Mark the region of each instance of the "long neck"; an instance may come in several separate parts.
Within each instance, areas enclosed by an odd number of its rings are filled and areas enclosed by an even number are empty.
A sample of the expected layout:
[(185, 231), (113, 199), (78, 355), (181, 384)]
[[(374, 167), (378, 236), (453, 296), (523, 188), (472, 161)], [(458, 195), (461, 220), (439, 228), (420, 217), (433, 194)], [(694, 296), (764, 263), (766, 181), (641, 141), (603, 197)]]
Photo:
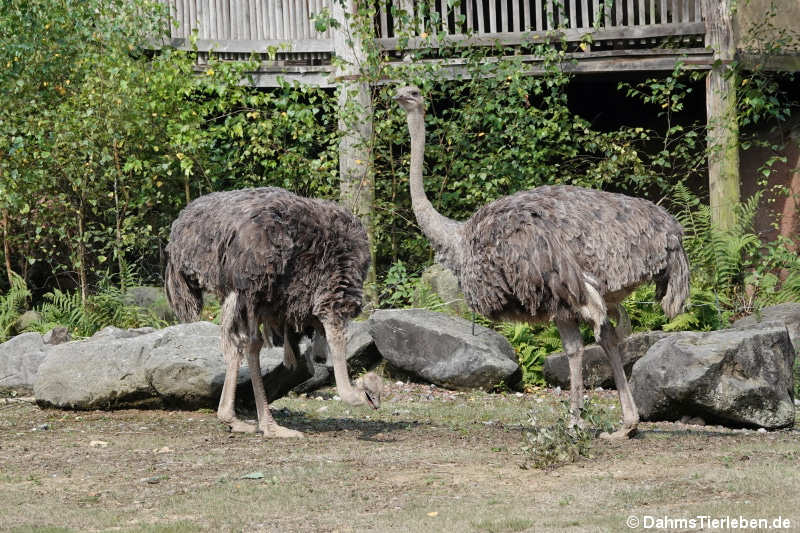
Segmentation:
[(454, 256), (454, 257), (442, 257), (446, 260), (451, 260), (455, 258), (454, 254), (461, 244), (460, 222), (445, 217), (436, 211), (426, 195), (423, 182), (423, 166), (425, 139), (425, 131), (424, 114), (422, 110), (415, 110), (408, 113), (407, 118), (411, 142), (410, 183), (410, 188), (413, 211), (422, 230), (438, 253), (443, 256)]

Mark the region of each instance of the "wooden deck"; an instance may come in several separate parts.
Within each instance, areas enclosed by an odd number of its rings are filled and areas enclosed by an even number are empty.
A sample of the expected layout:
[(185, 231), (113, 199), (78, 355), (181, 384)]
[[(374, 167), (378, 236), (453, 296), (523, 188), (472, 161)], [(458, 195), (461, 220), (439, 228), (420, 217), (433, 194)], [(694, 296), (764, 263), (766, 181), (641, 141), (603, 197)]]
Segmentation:
[[(377, 39), (390, 60), (399, 60), (409, 51), (453, 45), (502, 45), (513, 48), (557, 35), (574, 45), (569, 57), (578, 61), (566, 63), (564, 69), (576, 72), (671, 70), (679, 59), (692, 68), (709, 68), (713, 54), (704, 46), (705, 28), (701, 12), (701, 0), (497, 0), (388, 0), (377, 0), (374, 30)], [(322, 86), (332, 86), (332, 58), (340, 54), (331, 31), (317, 32), (311, 17), (326, 9), (333, 10), (332, 0), (160, 0), (169, 5), (171, 16), (179, 24), (172, 28), (171, 45), (181, 48), (190, 48), (189, 37), (196, 31), (199, 68), (203, 68), (208, 53), (213, 51), (226, 60), (241, 60), (260, 53), (262, 62), (254, 80), (258, 86), (275, 86), (279, 77)], [(532, 72), (536, 72), (538, 61), (534, 56), (522, 56)], [(457, 75), (463, 66), (457, 61), (445, 61), (447, 68)], [(403, 27), (399, 21), (403, 18), (414, 20), (413, 27)]]

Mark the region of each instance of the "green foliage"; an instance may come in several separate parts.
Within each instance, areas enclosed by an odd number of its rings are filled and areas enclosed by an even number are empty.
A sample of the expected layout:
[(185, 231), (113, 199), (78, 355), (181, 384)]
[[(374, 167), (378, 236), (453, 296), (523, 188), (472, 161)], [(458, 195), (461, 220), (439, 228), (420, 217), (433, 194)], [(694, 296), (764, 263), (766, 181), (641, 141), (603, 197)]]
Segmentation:
[(44, 301), (38, 309), (43, 319), (31, 329), (43, 332), (58, 326), (66, 326), (74, 337), (89, 337), (104, 327), (111, 326), (125, 329), (149, 326), (158, 328), (167, 325), (151, 311), (125, 302), (123, 289), (111, 283), (110, 277), (106, 277), (101, 282), (96, 293), (89, 295), (84, 306), (79, 292), (66, 293), (56, 289), (44, 296)]
[(31, 295), (24, 280), (18, 274), (13, 274), (9, 290), (4, 294), (0, 296), (0, 343), (5, 342), (13, 333), (13, 326), (17, 320), (24, 311)]
[(718, 309), (720, 326), (727, 325), (727, 318), (748, 313), (765, 306), (800, 299), (800, 259), (792, 250), (792, 244), (782, 237), (771, 243), (764, 243), (758, 234), (753, 232), (752, 225), (763, 192), (758, 192), (750, 198), (736, 207), (736, 222), (731, 229), (723, 231), (713, 225), (711, 219), (711, 210), (684, 186), (678, 184), (674, 190), (674, 204), (682, 207), (676, 216), (685, 229), (684, 245), (693, 269), (692, 282), (697, 290), (693, 290), (693, 302)]
[(543, 373), (544, 358), (551, 353), (561, 350), (562, 346), (557, 328), (551, 324), (540, 324), (534, 325), (506, 322), (498, 325), (498, 331), (505, 336), (517, 353), (519, 364), (523, 372), (522, 379), (523, 386), (541, 386), (545, 385)]

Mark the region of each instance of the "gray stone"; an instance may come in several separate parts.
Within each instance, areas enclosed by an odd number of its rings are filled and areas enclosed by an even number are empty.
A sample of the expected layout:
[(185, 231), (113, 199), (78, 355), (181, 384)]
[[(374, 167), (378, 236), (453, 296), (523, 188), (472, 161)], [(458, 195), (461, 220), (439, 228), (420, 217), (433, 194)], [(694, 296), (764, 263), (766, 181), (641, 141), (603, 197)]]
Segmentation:
[(456, 314), (462, 316), (468, 316), (471, 312), (467, 305), (456, 276), (442, 265), (435, 263), (422, 272), (420, 288), (417, 289), (414, 296), (414, 305), (421, 307), (425, 306), (424, 296), (427, 291), (437, 295), (446, 305), (447, 309)]
[[(583, 370), (584, 386), (591, 389), (599, 387), (613, 390), (616, 386), (610, 365), (603, 349), (599, 345), (593, 344), (585, 347), (583, 361)], [(629, 378), (634, 363), (644, 355), (650, 347), (658, 341), (673, 334), (669, 332), (656, 331), (637, 333), (625, 338), (620, 344), (620, 350), (626, 374)], [(565, 389), (570, 389), (570, 378), (567, 354), (563, 352), (557, 352), (546, 357), (543, 367), (543, 375), (548, 385), (561, 387)]]
[(800, 352), (800, 303), (784, 303), (762, 309), (748, 316), (738, 320), (732, 324), (732, 328), (747, 328), (755, 326), (769, 326), (777, 324), (784, 325), (787, 329), (795, 352)]
[(455, 389), (490, 388), (502, 382), (512, 387), (519, 381), (521, 374), (514, 350), (503, 336), (490, 329), (475, 325), (475, 335), (472, 322), (439, 313), (417, 309), (404, 310), (383, 310), (375, 312), (370, 319), (370, 330), (379, 352), (392, 367), (416, 379)]
[[(346, 358), (351, 375), (374, 368), (381, 360), (381, 355), (377, 348), (370, 332), (370, 320), (357, 322), (349, 322), (347, 333)], [(330, 359), (330, 354), (327, 342), (324, 337), (315, 334), (313, 340), (312, 357), (315, 362), (324, 363), (332, 373), (332, 363)]]
[(176, 321), (176, 316), (170, 307), (163, 287), (145, 286), (129, 287), (123, 296), (123, 302), (128, 305), (140, 307), (149, 311), (159, 318), (168, 322)]
[(44, 334), (42, 339), (45, 344), (52, 345), (62, 344), (71, 340), (71, 335), (69, 331), (66, 327), (60, 326), (55, 328)]
[(17, 318), (12, 327), (13, 332), (18, 334), (23, 332), (38, 322), (42, 320), (42, 316), (39, 312), (32, 310), (26, 311)]
[(28, 332), (16, 336), (0, 345), (0, 390), (11, 390), (21, 393), (30, 394), (40, 366), (47, 354), (53, 347), (45, 343), (42, 334), (35, 332)]
[(794, 425), (795, 414), (792, 369), (795, 354), (785, 327), (756, 327), (724, 330), (704, 333), (686, 332), (677, 333), (654, 344), (643, 358), (634, 364), (631, 377), (631, 387), (642, 420), (679, 420), (685, 416), (702, 418), (706, 423), (738, 427), (761, 427), (773, 429)]
[[(147, 328), (124, 330), (108, 327), (88, 339), (53, 346), (40, 366), (34, 385), (34, 393), (39, 405), (77, 409), (101, 409), (135, 407), (173, 407), (192, 408), (217, 406), (226, 370), (220, 347), (219, 326), (206, 322), (175, 325), (157, 331)], [(282, 364), (283, 348), (272, 348), (261, 351), (261, 368), (267, 390), (274, 397), (278, 390), (283, 394), (310, 376), (298, 375), (295, 382), (288, 380)], [(253, 397), (246, 363), (240, 370), (237, 395)], [(278, 382), (272, 382), (276, 371), (282, 374)]]

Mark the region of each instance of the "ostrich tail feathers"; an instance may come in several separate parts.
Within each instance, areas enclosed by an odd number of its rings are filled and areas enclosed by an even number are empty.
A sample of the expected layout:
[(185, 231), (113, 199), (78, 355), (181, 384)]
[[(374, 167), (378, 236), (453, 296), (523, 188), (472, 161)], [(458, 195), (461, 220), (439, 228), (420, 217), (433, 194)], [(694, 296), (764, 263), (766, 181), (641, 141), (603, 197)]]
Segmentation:
[(667, 316), (671, 319), (683, 311), (684, 306), (689, 297), (689, 283), (690, 275), (687, 257), (678, 236), (672, 234), (669, 238), (669, 249), (668, 262), (665, 275), (662, 279), (657, 281), (657, 298), (661, 298), (662, 308)]
[(203, 304), (203, 298), (201, 288), (191, 285), (174, 262), (169, 261), (167, 265), (165, 276), (165, 288), (168, 301), (171, 307), (178, 317), (183, 322), (188, 322), (197, 321), (200, 317)]

